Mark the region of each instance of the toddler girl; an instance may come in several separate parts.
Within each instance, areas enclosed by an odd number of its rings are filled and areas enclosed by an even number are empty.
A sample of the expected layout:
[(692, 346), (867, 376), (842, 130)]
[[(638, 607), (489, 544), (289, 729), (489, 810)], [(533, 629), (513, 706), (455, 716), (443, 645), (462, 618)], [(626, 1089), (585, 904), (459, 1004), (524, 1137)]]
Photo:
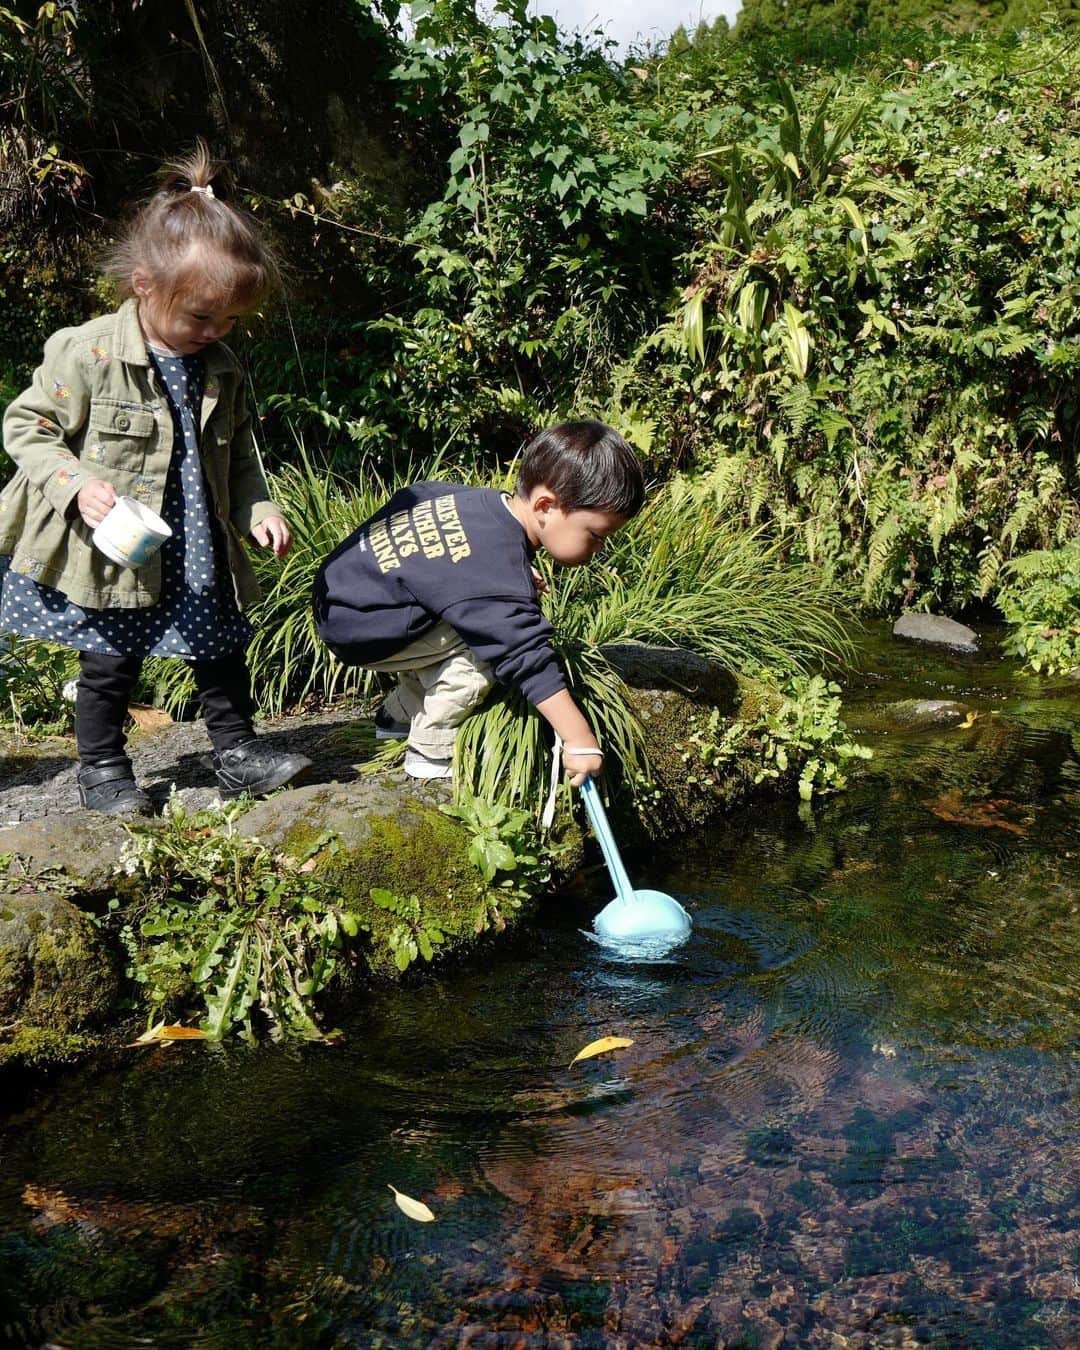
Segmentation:
[[(222, 797), (265, 793), (290, 781), (311, 764), (305, 756), (275, 750), (256, 739), (245, 650), (251, 629), (241, 610), (259, 598), (255, 575), (241, 543), (246, 536), (283, 558), (291, 543), (289, 528), (270, 496), (256, 450), (240, 365), (220, 339), (280, 281), (274, 255), (253, 219), (214, 193), (215, 168), (202, 141), (191, 156), (168, 168), (161, 188), (140, 210), (108, 257), (106, 268), (126, 298), (117, 312), (53, 334), (30, 387), (9, 405), (4, 420), (4, 446), (18, 470), (0, 497), (0, 553), (13, 555), (0, 592), (0, 630), (63, 644), (80, 652), (75, 719), (81, 805), (112, 814), (148, 814), (152, 804), (136, 782), (125, 749), (124, 723), (132, 690), (147, 654), (189, 660), (213, 749), (213, 764)], [(119, 567), (93, 546), (91, 534), (122, 494), (162, 515), (173, 531), (158, 553), (138, 569)]]

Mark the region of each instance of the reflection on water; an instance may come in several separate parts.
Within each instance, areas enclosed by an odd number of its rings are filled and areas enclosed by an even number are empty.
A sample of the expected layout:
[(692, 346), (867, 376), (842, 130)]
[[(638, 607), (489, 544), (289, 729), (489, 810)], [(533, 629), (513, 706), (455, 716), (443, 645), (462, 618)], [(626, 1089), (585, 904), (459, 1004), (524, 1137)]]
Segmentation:
[[(1067, 1347), (1080, 1343), (1080, 1218), (1075, 1100), (1080, 852), (1077, 691), (1002, 690), (999, 670), (928, 661), (893, 694), (873, 667), (851, 704), (880, 755), (875, 772), (804, 825), (788, 806), (755, 807), (663, 861), (635, 859), (635, 878), (678, 896), (695, 918), (689, 941), (665, 959), (638, 965), (615, 959), (581, 933), (609, 894), (563, 896), (516, 946), (419, 988), (377, 996), (355, 1014), (343, 1046), (216, 1051), (189, 1045), (145, 1051), (125, 1069), (74, 1074), (6, 1120), (0, 1140), (0, 1342), (31, 1346), (829, 1346)], [(869, 698), (912, 696), (962, 697), (984, 713), (968, 730), (899, 733), (871, 717)], [(632, 1037), (632, 1048), (567, 1067), (583, 1044), (607, 1033)], [(435, 1224), (412, 1224), (394, 1205), (388, 1182), (435, 1210)]]

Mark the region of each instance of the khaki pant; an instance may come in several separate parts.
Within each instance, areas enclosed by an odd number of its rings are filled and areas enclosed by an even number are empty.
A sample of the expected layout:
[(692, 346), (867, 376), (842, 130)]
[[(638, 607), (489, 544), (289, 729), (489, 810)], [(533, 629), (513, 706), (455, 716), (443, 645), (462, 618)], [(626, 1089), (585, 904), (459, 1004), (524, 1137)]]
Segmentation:
[(384, 661), (364, 663), (366, 669), (398, 674), (398, 685), (385, 699), (384, 708), (395, 721), (410, 724), (409, 746), (430, 758), (449, 759), (452, 755), (458, 727), (465, 717), (481, 700), (494, 681), (488, 665), (478, 660), (457, 632), (448, 623), (440, 622), (415, 642)]

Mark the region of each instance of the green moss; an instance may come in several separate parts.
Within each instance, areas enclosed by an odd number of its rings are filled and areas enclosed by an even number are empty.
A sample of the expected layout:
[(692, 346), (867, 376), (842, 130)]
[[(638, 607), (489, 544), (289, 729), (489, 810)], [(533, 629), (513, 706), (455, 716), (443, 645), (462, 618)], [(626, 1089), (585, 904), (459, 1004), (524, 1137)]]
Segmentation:
[[(25, 990), (28, 974), (27, 960), (24, 953), (17, 946), (0, 946), (0, 1020), (6, 1021), (15, 1015), (25, 996)], [(2, 909), (2, 898), (0, 898), (0, 909)]]
[[(658, 795), (637, 828), (647, 828), (654, 839), (666, 838), (696, 830), (721, 811), (745, 799), (752, 785), (758, 761), (748, 756), (745, 766), (737, 766), (720, 784), (691, 783), (692, 766), (683, 756), (693, 728), (709, 709), (680, 694), (668, 691), (632, 691), (634, 708), (644, 727)], [(762, 683), (740, 677), (738, 708), (731, 720), (754, 721), (765, 711), (779, 707), (782, 700), (778, 692)]]
[[(367, 836), (354, 848), (338, 845), (317, 855), (319, 875), (332, 885), (342, 904), (357, 914), (370, 937), (366, 958), (373, 975), (398, 977), (387, 937), (398, 920), (371, 900), (371, 888), (381, 888), (402, 896), (418, 896), (424, 924), (444, 932), (453, 950), (501, 922), (500, 893), (486, 888), (475, 865), (467, 857), (469, 839), (466, 831), (436, 810), (416, 806), (404, 821), (391, 815), (367, 817)], [(290, 830), (284, 845), (295, 857), (309, 851), (321, 838), (308, 824), (302, 821)]]
[(98, 1048), (100, 1041), (93, 1035), (34, 1025), (23, 1025), (16, 1030), (10, 1040), (0, 1042), (0, 1069), (20, 1067), (38, 1069), (73, 1063)]
[(71, 1031), (105, 1017), (111, 1010), (117, 991), (116, 971), (89, 923), (81, 919), (47, 927), (41, 918), (33, 945), (33, 972), (31, 989), (21, 1015), (24, 1020), (49, 1026), (62, 1032)]

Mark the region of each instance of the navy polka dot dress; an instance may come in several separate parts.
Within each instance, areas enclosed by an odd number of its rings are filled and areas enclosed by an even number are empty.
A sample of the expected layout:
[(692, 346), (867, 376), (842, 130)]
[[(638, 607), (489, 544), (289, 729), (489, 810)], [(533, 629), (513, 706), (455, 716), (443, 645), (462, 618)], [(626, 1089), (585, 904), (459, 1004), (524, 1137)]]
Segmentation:
[(68, 600), (63, 594), (19, 574), (5, 573), (0, 601), (0, 630), (53, 642), (79, 650), (115, 656), (141, 655), (168, 656), (202, 660), (226, 656), (247, 644), (252, 629), (237, 607), (220, 529), (209, 506), (198, 446), (199, 422), (205, 379), (203, 356), (162, 353), (151, 349), (150, 355), (169, 403), (174, 427), (174, 450), (167, 476), (161, 513), (174, 532), (162, 547), (162, 591), (157, 605), (133, 609), (86, 609)]

